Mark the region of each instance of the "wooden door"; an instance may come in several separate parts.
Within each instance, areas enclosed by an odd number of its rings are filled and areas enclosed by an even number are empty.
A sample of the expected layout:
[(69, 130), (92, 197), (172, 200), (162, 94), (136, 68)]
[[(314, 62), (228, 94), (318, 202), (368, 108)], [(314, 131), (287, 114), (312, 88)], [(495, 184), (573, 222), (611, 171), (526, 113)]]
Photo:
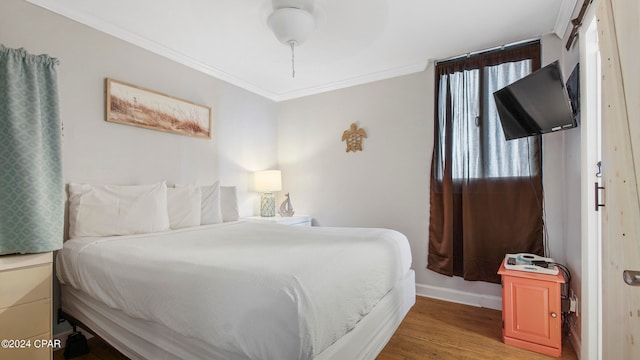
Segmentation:
[(640, 270), (640, 187), (638, 183), (640, 174), (640, 1), (636, 0), (600, 0), (597, 11), (599, 43), (602, 56), (602, 154), (604, 197), (602, 225), (602, 309), (603, 359), (638, 359), (640, 352), (640, 286), (629, 286), (623, 280), (623, 270)]

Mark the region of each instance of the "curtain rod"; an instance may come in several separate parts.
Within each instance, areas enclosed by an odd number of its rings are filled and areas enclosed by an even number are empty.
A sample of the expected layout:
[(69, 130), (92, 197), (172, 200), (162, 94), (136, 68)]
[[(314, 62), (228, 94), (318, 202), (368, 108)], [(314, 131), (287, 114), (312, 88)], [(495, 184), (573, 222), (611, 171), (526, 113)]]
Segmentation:
[(435, 64), (440, 64), (448, 62), (456, 61), (464, 58), (468, 58), (491, 53), (504, 50), (513, 49), (534, 44), (540, 41), (540, 38), (536, 38), (534, 39), (529, 39), (516, 42), (508, 44), (486, 49), (478, 51), (470, 52), (462, 55), (458, 55), (445, 59), (435, 61)]
[(573, 44), (578, 34), (578, 31), (582, 24), (583, 19), (589, 6), (594, 0), (585, 0), (578, 14), (577, 18), (571, 20), (571, 24), (573, 25), (569, 38), (566, 44), (566, 50), (569, 51)]

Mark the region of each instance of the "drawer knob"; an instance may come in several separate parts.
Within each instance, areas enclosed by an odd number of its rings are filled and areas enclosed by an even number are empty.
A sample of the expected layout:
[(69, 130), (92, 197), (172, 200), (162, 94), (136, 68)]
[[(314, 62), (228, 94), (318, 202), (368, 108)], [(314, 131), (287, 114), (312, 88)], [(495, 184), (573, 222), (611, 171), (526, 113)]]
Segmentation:
[(554, 312), (552, 312), (551, 315), (552, 318), (557, 318), (557, 314)]

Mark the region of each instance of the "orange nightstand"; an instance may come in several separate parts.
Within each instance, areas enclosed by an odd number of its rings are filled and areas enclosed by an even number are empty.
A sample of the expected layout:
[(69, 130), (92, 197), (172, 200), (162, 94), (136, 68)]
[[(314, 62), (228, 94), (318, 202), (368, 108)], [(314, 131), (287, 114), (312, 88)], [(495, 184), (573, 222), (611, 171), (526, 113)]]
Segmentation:
[(556, 275), (541, 274), (530, 272), (511, 270), (506, 269), (503, 262), (498, 272), (502, 277), (502, 309), (503, 329), (503, 343), (554, 356), (561, 356), (562, 339), (561, 330), (562, 325), (561, 316), (561, 284), (565, 282), (561, 272)]

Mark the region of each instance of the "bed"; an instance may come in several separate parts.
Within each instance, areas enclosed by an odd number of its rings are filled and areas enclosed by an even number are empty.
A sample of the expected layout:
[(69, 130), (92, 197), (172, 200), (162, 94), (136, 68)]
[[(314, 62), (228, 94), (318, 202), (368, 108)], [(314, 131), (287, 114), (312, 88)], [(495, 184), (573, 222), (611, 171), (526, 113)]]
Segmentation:
[(415, 280), (408, 241), (401, 233), (387, 229), (296, 227), (239, 220), (224, 223), (149, 233), (116, 236), (80, 237), (66, 241), (57, 256), (56, 271), (61, 284), (61, 309), (131, 359), (374, 359), (388, 341), (415, 301)]

